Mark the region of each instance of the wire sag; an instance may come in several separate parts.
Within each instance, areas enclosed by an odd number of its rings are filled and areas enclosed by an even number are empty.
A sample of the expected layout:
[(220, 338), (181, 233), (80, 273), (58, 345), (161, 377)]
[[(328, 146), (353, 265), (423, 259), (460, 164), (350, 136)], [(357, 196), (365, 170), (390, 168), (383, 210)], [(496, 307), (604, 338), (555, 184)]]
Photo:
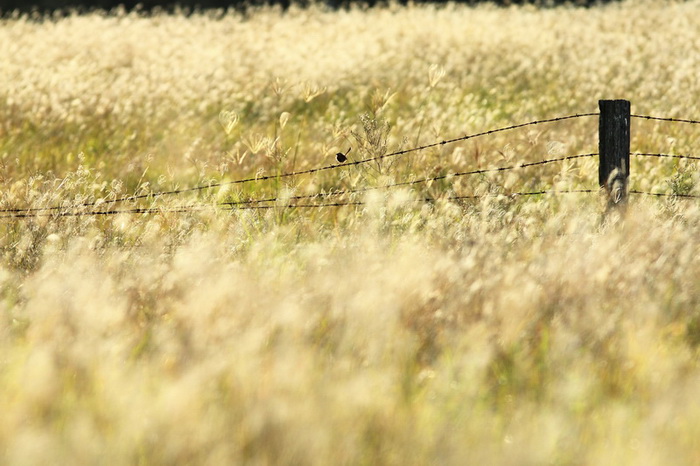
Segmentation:
[(68, 206), (56, 206), (40, 208), (8, 209), (0, 209), (0, 213), (61, 211), (89, 207), (94, 207), (98, 204), (113, 204), (149, 198), (154, 198), (200, 191), (224, 186), (241, 184), (293, 177), (364, 164), (383, 159), (407, 154), (457, 142), (524, 127), (584, 117), (597, 116), (599, 113), (583, 113), (532, 121), (467, 135), (426, 145), (360, 160), (341, 163), (299, 171), (273, 175), (256, 176), (237, 180), (213, 183), (187, 188), (162, 191), (137, 195), (130, 195), (112, 199), (81, 203)]

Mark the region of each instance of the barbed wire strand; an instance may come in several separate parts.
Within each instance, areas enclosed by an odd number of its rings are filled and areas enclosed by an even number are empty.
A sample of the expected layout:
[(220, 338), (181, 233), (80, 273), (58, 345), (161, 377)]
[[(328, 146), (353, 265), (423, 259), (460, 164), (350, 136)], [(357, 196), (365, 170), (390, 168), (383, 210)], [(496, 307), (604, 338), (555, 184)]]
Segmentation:
[[(308, 195), (291, 196), (284, 199), (292, 200), (312, 199), (322, 197), (329, 197), (345, 195), (362, 193), (375, 190), (386, 189), (436, 181), (453, 177), (457, 177), (481, 174), (493, 172), (505, 171), (547, 164), (580, 158), (597, 156), (597, 153), (572, 155), (558, 158), (503, 167), (498, 167), (453, 173), (432, 177), (371, 187), (358, 188), (353, 190), (333, 191)], [(276, 198), (256, 199), (226, 202), (220, 203), (220, 205), (241, 205), (272, 202), (276, 202), (281, 198), (275, 197)]]
[[(498, 193), (489, 193), (477, 195), (451, 196), (439, 198), (419, 198), (411, 201), (414, 202), (423, 202), (430, 203), (440, 201), (469, 200), (481, 199), (489, 197), (509, 197), (530, 196), (550, 194), (588, 193), (597, 192), (599, 190), (583, 189), (577, 190), (545, 190), (530, 192)], [(301, 204), (269, 205), (261, 206), (251, 205), (231, 206), (232, 210), (241, 209), (272, 208), (318, 207), (354, 205), (366, 205), (368, 202), (360, 201), (348, 201), (344, 202), (317, 204)]]
[[(0, 219), (23, 219), (41, 217), (103, 216), (125, 214), (153, 214), (176, 213), (191, 213), (216, 208), (216, 205), (197, 205), (195, 206), (184, 206), (173, 208), (152, 208), (99, 211), (55, 212), (51, 213), (45, 212), (20, 213), (16, 214), (0, 215)], [(413, 202), (433, 203), (438, 201), (473, 200), (489, 197), (504, 197), (509, 198), (554, 194), (587, 194), (600, 192), (600, 189), (577, 189), (575, 190), (545, 190), (530, 192), (500, 193), (490, 193), (479, 195), (453, 196), (442, 198), (427, 198), (417, 199)], [(249, 210), (263, 210), (287, 208), (317, 208), (355, 206), (365, 206), (368, 202), (360, 201), (341, 202), (314, 204), (261, 205), (232, 205), (225, 209), (218, 209), (222, 211)], [(658, 193), (634, 190), (630, 190), (628, 194), (643, 195), (658, 197), (670, 197), (684, 199), (700, 199), (700, 195), (668, 193)]]
[(631, 117), (636, 118), (650, 120), (664, 121), (673, 122), (678, 122), (694, 124), (700, 124), (699, 120), (688, 119), (659, 117), (644, 115), (638, 115), (632, 114)]
[(144, 208), (122, 209), (98, 211), (93, 210), (89, 211), (81, 211), (77, 210), (69, 211), (39, 212), (9, 212), (4, 215), (0, 215), (0, 219), (15, 219), (45, 217), (69, 217), (92, 216), (103, 216), (125, 214), (145, 214), (168, 213), (186, 213), (204, 210), (208, 206), (204, 205), (196, 205), (192, 206), (183, 206), (167, 208)]
[[(596, 153), (581, 154), (510, 166), (481, 169), (438, 176), (380, 186), (362, 188), (354, 190), (348, 190), (302, 196), (294, 196), (287, 198), (291, 200), (310, 199), (321, 197), (327, 197), (359, 193), (381, 189), (390, 189), (395, 187), (404, 186), (445, 179), (451, 177), (457, 177), (524, 168), (580, 158), (585, 157), (589, 157), (599, 155)], [(95, 206), (97, 203), (85, 203), (76, 207), (72, 206), (37, 208), (26, 208), (0, 209), (0, 213), (10, 213), (15, 214), (37, 212), (62, 211), (87, 207)], [(275, 197), (273, 198), (244, 200), (240, 201), (224, 202), (219, 205), (238, 205), (256, 203), (277, 202), (279, 198)], [(109, 204), (107, 201), (102, 204)]]
[(649, 192), (634, 190), (630, 190), (628, 194), (646, 195), (658, 197), (669, 197), (685, 199), (700, 199), (700, 195), (687, 194), (671, 193), (667, 193)]
[[(172, 208), (142, 208), (101, 211), (61, 212), (48, 213), (44, 212), (24, 213), (5, 215), (1, 215), (0, 219), (18, 219), (42, 217), (103, 216), (125, 214), (153, 214), (176, 213), (191, 213), (215, 208), (216, 206), (202, 204), (204, 205), (184, 206)], [(575, 190), (545, 190), (530, 192), (498, 193), (490, 193), (479, 195), (453, 196), (442, 198), (425, 198), (413, 200), (417, 202), (433, 203), (439, 201), (474, 200), (490, 197), (502, 197), (509, 198), (554, 194), (583, 194), (598, 193), (599, 189), (577, 189)], [(363, 201), (348, 201), (341, 202), (314, 204), (259, 205), (232, 205), (222, 211), (245, 210), (264, 210), (286, 208), (323, 208), (330, 207), (363, 206), (368, 204)], [(700, 199), (700, 195), (669, 193), (658, 193), (634, 190), (630, 190), (628, 194), (645, 195), (656, 197), (669, 197), (685, 199)]]
[(645, 153), (633, 152), (629, 155), (638, 156), (648, 157), (667, 158), (687, 159), (696, 160), (700, 160), (700, 156), (680, 155), (673, 154), (651, 153)]
[[(125, 214), (154, 214), (177, 213), (188, 213), (214, 209), (222, 211), (247, 210), (262, 210), (288, 208), (314, 208), (356, 206), (363, 206), (369, 204), (364, 201), (345, 201), (341, 202), (306, 204), (266, 205), (233, 205), (223, 209), (217, 209), (220, 205), (203, 204), (188, 206), (182, 206), (170, 208), (146, 208), (120, 209), (101, 211), (46, 212), (37, 212), (0, 215), (0, 219), (21, 219), (41, 217), (55, 217), (102, 216)], [(583, 189), (577, 190), (545, 190), (530, 192), (498, 193), (489, 193), (477, 195), (451, 196), (440, 198), (421, 198), (412, 200), (409, 202), (417, 202), (432, 203), (440, 201), (473, 200), (491, 197), (504, 197), (509, 198), (553, 194), (595, 193), (599, 190)]]
[[(489, 193), (478, 195), (452, 196), (441, 198), (420, 198), (411, 201), (416, 202), (433, 203), (439, 201), (472, 200), (483, 199), (489, 197), (502, 197), (511, 198), (523, 196), (529, 196), (553, 194), (595, 193), (600, 190), (582, 189), (577, 190), (546, 190), (531, 192), (497, 193)], [(362, 201), (349, 201), (343, 202), (316, 204), (304, 204), (272, 205), (258, 206), (254, 205), (232, 206), (231, 210), (244, 210), (283, 208), (295, 208), (299, 207), (304, 208), (346, 206), (363, 206), (369, 203)]]
[(381, 155), (369, 158), (293, 172), (273, 175), (265, 175), (223, 182), (219, 182), (187, 188), (136, 195), (123, 196), (117, 198), (77, 204), (68, 207), (58, 206), (39, 208), (13, 209), (0, 209), (0, 213), (52, 211), (66, 209), (74, 209), (86, 207), (93, 207), (99, 203), (104, 204), (112, 204), (148, 198), (154, 198), (205, 190), (225, 186), (292, 177), (363, 164), (387, 158), (424, 150), (435, 147), (497, 133), (540, 124), (555, 122), (584, 117), (596, 116), (600, 113), (584, 113), (582, 114), (575, 114), (559, 117), (532, 121), (485, 131), (447, 140)]

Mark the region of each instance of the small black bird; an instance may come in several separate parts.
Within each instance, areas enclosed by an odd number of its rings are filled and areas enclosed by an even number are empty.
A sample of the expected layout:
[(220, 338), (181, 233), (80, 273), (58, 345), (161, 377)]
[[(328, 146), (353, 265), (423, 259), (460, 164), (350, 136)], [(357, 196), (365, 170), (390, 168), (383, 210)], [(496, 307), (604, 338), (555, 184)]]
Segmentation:
[(346, 152), (346, 153), (339, 152), (336, 154), (336, 158), (337, 162), (342, 164), (343, 163), (346, 161), (347, 161), (347, 155), (351, 150), (351, 148), (349, 148)]

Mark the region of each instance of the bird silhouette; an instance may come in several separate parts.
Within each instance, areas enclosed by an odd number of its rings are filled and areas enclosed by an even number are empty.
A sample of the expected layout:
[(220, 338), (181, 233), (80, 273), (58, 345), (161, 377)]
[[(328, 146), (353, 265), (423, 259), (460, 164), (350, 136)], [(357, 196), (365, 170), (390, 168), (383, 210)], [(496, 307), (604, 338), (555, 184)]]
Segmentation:
[(337, 162), (341, 164), (347, 161), (347, 155), (351, 150), (353, 148), (349, 148), (346, 152), (346, 153), (339, 152), (336, 154), (336, 158)]

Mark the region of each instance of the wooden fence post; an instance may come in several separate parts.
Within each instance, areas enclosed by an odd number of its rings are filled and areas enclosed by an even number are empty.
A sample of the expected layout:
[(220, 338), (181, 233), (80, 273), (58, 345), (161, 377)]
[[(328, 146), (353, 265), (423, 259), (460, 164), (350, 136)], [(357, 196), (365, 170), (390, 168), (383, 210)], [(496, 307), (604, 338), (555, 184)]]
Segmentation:
[(599, 100), (600, 111), (599, 126), (599, 185), (606, 190), (608, 197), (608, 208), (626, 204), (630, 163), (630, 123), (631, 105), (629, 100)]

